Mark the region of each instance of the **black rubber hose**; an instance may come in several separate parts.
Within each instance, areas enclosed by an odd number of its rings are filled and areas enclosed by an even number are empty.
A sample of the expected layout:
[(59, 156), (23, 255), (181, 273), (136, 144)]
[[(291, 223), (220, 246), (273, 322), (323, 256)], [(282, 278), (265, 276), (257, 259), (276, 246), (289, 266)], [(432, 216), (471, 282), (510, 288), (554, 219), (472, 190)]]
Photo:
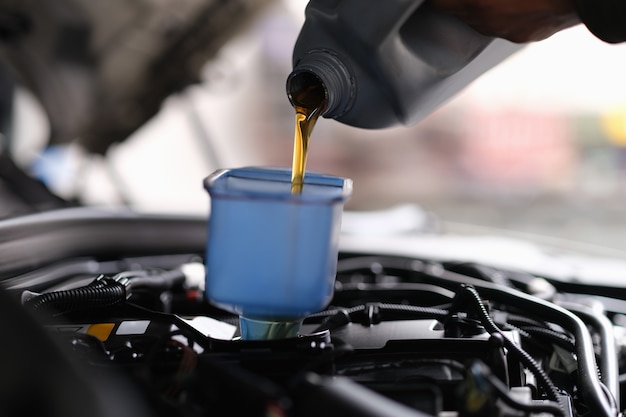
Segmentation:
[(617, 347), (616, 346), (613, 325), (609, 319), (603, 314), (598, 314), (591, 308), (574, 303), (560, 302), (561, 306), (571, 311), (577, 315), (585, 322), (592, 326), (601, 335), (600, 340), (601, 354), (599, 358), (599, 364), (602, 376), (602, 380), (608, 389), (619, 410), (620, 405), (619, 378), (619, 368)]
[(532, 311), (534, 316), (559, 324), (573, 335), (576, 342), (576, 348), (579, 380), (578, 384), (584, 400), (593, 411), (594, 416), (613, 417), (617, 416), (619, 412), (606, 397), (600, 382), (597, 378), (594, 347), (589, 332), (581, 319), (571, 312), (550, 302), (532, 296), (517, 290), (497, 285), (446, 271), (441, 268), (437, 269), (420, 263), (415, 263), (412, 270), (431, 279), (436, 279), (439, 284), (454, 291), (462, 283), (476, 287), (487, 298), (515, 307), (523, 311)]
[[(532, 312), (535, 317), (540, 317), (544, 320), (551, 321), (570, 331), (575, 338), (578, 369), (578, 383), (583, 399), (593, 411), (594, 416), (611, 417), (617, 416), (619, 412), (606, 397), (602, 385), (597, 377), (594, 347), (589, 332), (581, 319), (571, 312), (550, 302), (528, 294), (518, 290), (491, 283), (478, 279), (447, 271), (439, 263), (426, 263), (417, 259), (404, 257), (370, 256), (359, 256), (340, 260), (338, 267), (338, 272), (343, 273), (360, 269), (368, 270), (368, 266), (376, 263), (382, 265), (385, 271), (395, 271), (399, 274), (409, 274), (409, 278), (419, 282), (433, 283), (456, 292), (460, 284), (472, 285), (480, 290), (482, 294), (488, 298), (524, 311)], [(597, 289), (602, 287), (586, 286), (579, 285), (578, 292), (599, 294)], [(565, 289), (561, 282), (558, 287), (562, 290), (572, 290), (572, 283), (567, 283)], [(610, 288), (613, 298), (620, 289)]]
[(56, 314), (60, 314), (89, 309), (112, 307), (123, 303), (126, 299), (126, 289), (125, 285), (112, 280), (100, 277), (87, 286), (68, 290), (58, 291), (41, 294), (29, 300), (24, 303), (25, 307), (29, 308), (33, 311), (45, 311)]

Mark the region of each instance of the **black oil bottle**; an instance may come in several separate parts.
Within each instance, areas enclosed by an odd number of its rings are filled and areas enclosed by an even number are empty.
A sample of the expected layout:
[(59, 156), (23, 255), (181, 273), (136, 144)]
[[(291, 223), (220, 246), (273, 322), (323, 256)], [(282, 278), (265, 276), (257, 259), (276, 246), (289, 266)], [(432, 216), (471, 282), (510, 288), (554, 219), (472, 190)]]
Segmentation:
[(310, 0), (306, 10), (306, 19), (295, 45), (293, 56), (293, 70), (287, 80), (287, 94), (294, 105), (294, 99), (303, 88), (308, 88), (311, 82), (318, 83), (324, 88), (327, 102), (323, 116), (350, 125), (366, 128), (383, 128), (401, 124), (408, 125), (416, 123), (483, 73), (523, 46), (500, 39), (491, 38), (480, 34), (455, 18), (430, 10), (423, 0)]

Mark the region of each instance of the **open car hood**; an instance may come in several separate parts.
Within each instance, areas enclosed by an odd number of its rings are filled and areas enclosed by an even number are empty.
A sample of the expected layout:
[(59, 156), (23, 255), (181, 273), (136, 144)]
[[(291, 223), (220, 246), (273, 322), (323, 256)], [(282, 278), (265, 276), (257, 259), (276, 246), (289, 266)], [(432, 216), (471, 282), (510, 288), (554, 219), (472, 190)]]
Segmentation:
[(111, 144), (122, 141), (157, 112), (163, 99), (174, 92), (198, 80), (200, 70), (205, 62), (213, 57), (224, 43), (244, 28), (270, 1), (266, 0), (195, 0), (173, 1), (145, 0), (114, 0), (103, 2), (84, 0), (66, 0), (51, 2), (28, 0), (9, 0), (0, 5), (0, 66), (5, 66), (13, 78), (37, 95), (48, 116), (50, 127), (50, 145), (77, 141), (89, 152), (104, 153)]

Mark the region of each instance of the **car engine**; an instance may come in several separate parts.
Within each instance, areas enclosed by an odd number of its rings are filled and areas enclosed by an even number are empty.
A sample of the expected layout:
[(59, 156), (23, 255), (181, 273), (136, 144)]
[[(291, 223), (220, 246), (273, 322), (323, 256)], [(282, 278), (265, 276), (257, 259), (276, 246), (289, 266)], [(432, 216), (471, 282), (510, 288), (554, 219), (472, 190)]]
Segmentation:
[(207, 231), (205, 219), (70, 208), (0, 221), (0, 250), (3, 254), (1, 318), (6, 337), (0, 348), (5, 366), (0, 405), (10, 415), (73, 415), (219, 416), (226, 415), (275, 416), (620, 416), (624, 364), (620, 340), (626, 320), (625, 290), (620, 287), (554, 279), (548, 276), (471, 261), (391, 254), (386, 247), (356, 250), (345, 245), (340, 252), (333, 300), (327, 308), (306, 318), (298, 337), (272, 340), (240, 340), (237, 317), (205, 301), (203, 254)]

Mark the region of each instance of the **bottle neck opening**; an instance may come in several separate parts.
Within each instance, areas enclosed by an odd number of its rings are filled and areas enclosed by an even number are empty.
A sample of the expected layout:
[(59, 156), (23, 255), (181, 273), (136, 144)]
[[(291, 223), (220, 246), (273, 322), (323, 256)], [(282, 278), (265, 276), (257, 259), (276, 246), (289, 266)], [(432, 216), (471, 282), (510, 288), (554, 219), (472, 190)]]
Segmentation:
[(297, 61), (293, 70), (287, 79), (287, 94), (292, 105), (310, 108), (317, 108), (317, 105), (323, 105), (321, 114), (325, 117), (337, 117), (350, 109), (353, 103), (355, 89), (354, 80), (344, 62), (335, 54), (328, 51), (317, 50), (319, 51), (311, 51)]
[(291, 104), (295, 107), (301, 107), (309, 109), (321, 108), (328, 99), (328, 93), (321, 79), (312, 72), (305, 70), (301, 70), (292, 72), (287, 81), (287, 94)]

